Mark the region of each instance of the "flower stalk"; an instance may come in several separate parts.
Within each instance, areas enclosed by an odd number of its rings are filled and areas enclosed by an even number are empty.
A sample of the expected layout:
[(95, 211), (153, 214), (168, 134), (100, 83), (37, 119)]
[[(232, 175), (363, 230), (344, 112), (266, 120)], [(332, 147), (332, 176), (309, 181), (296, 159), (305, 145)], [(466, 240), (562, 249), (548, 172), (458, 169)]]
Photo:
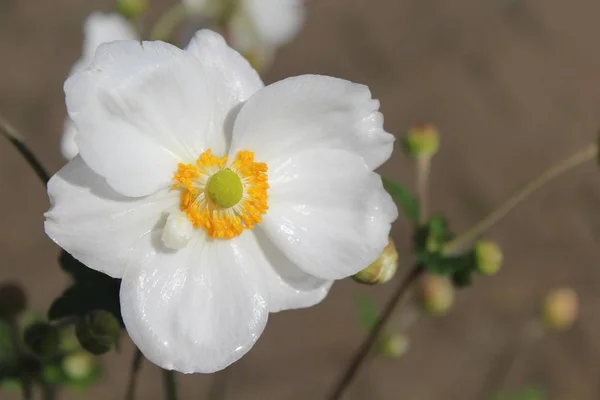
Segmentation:
[(337, 400), (341, 398), (364, 363), (370, 351), (377, 342), (385, 326), (397, 307), (410, 291), (413, 286), (419, 279), (425, 270), (423, 265), (417, 264), (399, 284), (377, 319), (369, 333), (355, 353), (340, 379), (328, 399), (333, 400)]
[(175, 378), (174, 371), (170, 370), (163, 370), (163, 375), (166, 393), (165, 391), (165, 400), (178, 400), (176, 382)]
[(445, 244), (442, 251), (446, 255), (454, 255), (459, 253), (479, 236), (497, 223), (519, 204), (526, 199), (532, 194), (549, 182), (575, 167), (587, 161), (595, 159), (598, 153), (598, 148), (597, 144), (591, 144), (583, 149), (543, 170), (540, 174), (517, 191), (500, 206), (471, 228), (461, 235)]
[(45, 186), (51, 177), (49, 175), (35, 155), (24, 142), (22, 137), (13, 126), (8, 123), (5, 119), (0, 116), (0, 132), (15, 148), (21, 155), (36, 174)]
[(134, 355), (132, 362), (131, 372), (130, 373), (125, 400), (135, 400), (135, 393), (138, 374), (140, 370), (143, 357), (142, 352), (136, 347)]

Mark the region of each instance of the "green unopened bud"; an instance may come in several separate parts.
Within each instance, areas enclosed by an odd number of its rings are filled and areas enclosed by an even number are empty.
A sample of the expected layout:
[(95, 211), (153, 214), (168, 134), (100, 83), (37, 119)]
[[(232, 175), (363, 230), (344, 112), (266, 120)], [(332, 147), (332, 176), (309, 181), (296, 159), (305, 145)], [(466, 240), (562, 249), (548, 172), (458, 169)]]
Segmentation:
[(410, 128), (403, 140), (403, 150), (409, 155), (416, 157), (431, 157), (437, 153), (440, 144), (439, 133), (437, 127), (431, 124), (419, 124), (421, 125), (416, 125)]
[(479, 272), (484, 275), (489, 276), (495, 275), (501, 267), (503, 260), (503, 256), (501, 248), (494, 241), (482, 240), (475, 245), (475, 251), (476, 265)]
[(96, 366), (95, 360), (93, 358), (90, 354), (84, 351), (78, 351), (65, 357), (62, 362), (62, 368), (67, 378), (73, 380), (78, 381), (87, 379), (95, 372)]
[(129, 19), (134, 18), (145, 12), (148, 8), (148, 0), (117, 0), (117, 12), (123, 16)]
[(454, 288), (452, 283), (448, 277), (444, 276), (439, 276), (431, 274), (426, 274), (423, 278), (420, 285), (420, 298), (425, 311), (434, 316), (445, 316), (453, 304), (454, 300)]
[(409, 341), (407, 336), (400, 333), (396, 333), (383, 338), (381, 342), (380, 353), (387, 357), (394, 358), (398, 358), (404, 355), (408, 351), (409, 347)]
[(543, 322), (548, 329), (563, 331), (569, 329), (573, 324), (577, 318), (578, 314), (579, 305), (577, 293), (573, 289), (567, 288), (561, 288), (550, 291), (545, 297), (542, 303), (541, 312), (541, 317)]
[(0, 319), (7, 320), (12, 320), (26, 309), (27, 305), (27, 298), (22, 288), (18, 285), (14, 283), (5, 283), (0, 286)]
[(115, 346), (119, 337), (121, 328), (118, 321), (112, 313), (102, 310), (96, 310), (86, 315), (79, 320), (76, 325), (76, 335), (82, 347), (91, 353), (99, 355), (107, 352)]
[(394, 243), (391, 237), (390, 237), (387, 245), (378, 259), (366, 268), (354, 275), (353, 278), (357, 282), (365, 284), (375, 284), (388, 282), (396, 274), (398, 263), (398, 254)]
[(54, 356), (58, 353), (60, 344), (60, 332), (58, 327), (45, 322), (35, 322), (26, 328), (24, 335), (24, 341), (32, 352), (37, 356), (41, 358), (49, 358)]
[(55, 364), (45, 365), (42, 371), (42, 379), (44, 383), (49, 384), (56, 384), (60, 383), (63, 379), (63, 373), (59, 365)]

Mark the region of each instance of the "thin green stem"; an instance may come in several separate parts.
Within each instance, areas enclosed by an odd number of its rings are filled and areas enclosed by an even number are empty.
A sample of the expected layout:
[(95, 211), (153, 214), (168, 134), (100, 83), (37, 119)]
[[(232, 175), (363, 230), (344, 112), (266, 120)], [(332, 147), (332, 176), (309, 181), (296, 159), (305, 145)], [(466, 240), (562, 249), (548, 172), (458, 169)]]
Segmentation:
[(443, 253), (447, 255), (452, 255), (460, 252), (469, 244), (473, 242), (477, 237), (492, 227), (511, 211), (515, 207), (544, 185), (573, 168), (585, 162), (596, 158), (598, 151), (598, 145), (592, 144), (542, 171), (539, 175), (518, 190), (499, 207), (493, 211), (487, 216), (464, 233), (446, 244), (443, 248)]
[(163, 14), (159, 18), (152, 28), (149, 36), (151, 40), (157, 40), (168, 41), (171, 37), (175, 29), (183, 20), (187, 14), (187, 10), (184, 2), (178, 2), (170, 8)]
[(176, 383), (174, 371), (168, 370), (163, 370), (163, 375), (165, 387), (165, 400), (178, 400)]
[(227, 396), (227, 391), (231, 377), (233, 365), (229, 367), (219, 372), (215, 375), (213, 383), (210, 391), (208, 397), (209, 400), (224, 400)]
[(431, 161), (431, 156), (426, 156), (424, 157), (417, 157), (417, 195), (419, 202), (419, 211), (420, 209), (419, 217), (419, 221), (422, 225), (427, 220), (428, 216), (429, 187), (429, 180)]
[(365, 339), (355, 353), (336, 386), (328, 398), (331, 400), (337, 400), (341, 398), (355, 377), (360, 368), (364, 363), (370, 351), (378, 339), (385, 326), (397, 307), (410, 291), (412, 287), (419, 279), (424, 271), (424, 267), (419, 264), (413, 268), (403, 280), (400, 280), (396, 289), (382, 311), (379, 315), (373, 327)]
[(36, 174), (41, 181), (46, 185), (50, 179), (49, 175), (35, 155), (27, 146), (21, 137), (13, 126), (0, 116), (0, 132), (16, 149), (23, 157), (28, 164)]
[(127, 400), (134, 400), (135, 398), (136, 382), (143, 358), (142, 352), (136, 347), (134, 355), (132, 362), (132, 365), (128, 383), (127, 390), (125, 398)]

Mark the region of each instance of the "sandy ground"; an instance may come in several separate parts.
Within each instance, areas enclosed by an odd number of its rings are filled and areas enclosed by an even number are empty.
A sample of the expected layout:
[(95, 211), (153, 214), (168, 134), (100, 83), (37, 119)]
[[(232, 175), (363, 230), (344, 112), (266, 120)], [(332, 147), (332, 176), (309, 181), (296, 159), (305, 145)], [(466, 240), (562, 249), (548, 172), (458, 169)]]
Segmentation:
[[(593, 141), (600, 122), (600, 53), (598, 49), (600, 2), (593, 0), (453, 0), (310, 0), (307, 27), (293, 43), (281, 51), (266, 81), (304, 73), (328, 74), (367, 84), (381, 101), (388, 131), (399, 133), (416, 121), (434, 121), (443, 131), (443, 149), (435, 161), (432, 178), (432, 209), (448, 214), (456, 231), (466, 229), (518, 186), (548, 164)], [(482, 389), (502, 358), (516, 351), (511, 344), (532, 316), (537, 300), (551, 287), (570, 284), (579, 291), (582, 301), (581, 320), (568, 334), (547, 336), (520, 352), (510, 373), (493, 385), (510, 389), (531, 385), (546, 387), (552, 400), (592, 400), (600, 398), (600, 319), (598, 315), (600, 278), (598, 250), (600, 185), (597, 167), (589, 162), (524, 203), (489, 234), (503, 246), (507, 263), (498, 278), (477, 280), (475, 287), (461, 292), (450, 315), (442, 319), (422, 318), (411, 330), (411, 351), (400, 360), (374, 359), (361, 374), (347, 399), (480, 400), (488, 398)], [(64, 163), (57, 149), (65, 113), (61, 84), (80, 52), (82, 19), (94, 8), (109, 10), (111, 1), (45, 0), (0, 0), (0, 112), (17, 126), (47, 167), (54, 172)], [(394, 284), (373, 288), (359, 287), (349, 281), (336, 284), (328, 298), (316, 308), (273, 315), (258, 345), (232, 369), (228, 399), (322, 399), (364, 334), (355, 319), (354, 300), (357, 293), (370, 293), (383, 302)], [(44, 189), (9, 145), (0, 141), (0, 280), (13, 279), (26, 283), (33, 307), (44, 311), (51, 300), (63, 290), (68, 281), (54, 262), (58, 250), (44, 234), (42, 214), (48, 207)], [(121, 353), (105, 356), (106, 376), (89, 394), (64, 394), (64, 399), (105, 399), (122, 398), (133, 348), (127, 344)], [(181, 376), (181, 399), (205, 399), (215, 376)], [(148, 363), (143, 366), (139, 399), (162, 399), (159, 369)], [(381, 170), (385, 175), (408, 182), (412, 181), (412, 165), (398, 152)], [(410, 267), (408, 224), (399, 219), (393, 234), (401, 250), (402, 270)]]

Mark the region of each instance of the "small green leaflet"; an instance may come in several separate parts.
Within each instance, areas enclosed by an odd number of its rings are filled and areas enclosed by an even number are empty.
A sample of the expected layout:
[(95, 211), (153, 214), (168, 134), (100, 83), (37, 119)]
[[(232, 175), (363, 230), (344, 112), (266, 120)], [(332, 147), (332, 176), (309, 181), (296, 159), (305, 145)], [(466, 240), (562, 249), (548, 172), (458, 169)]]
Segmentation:
[(358, 317), (360, 324), (368, 331), (370, 331), (376, 323), (378, 315), (378, 311), (377, 306), (374, 300), (370, 297), (366, 295), (359, 295), (356, 300), (356, 304)]
[(543, 390), (535, 387), (531, 387), (524, 389), (515, 393), (508, 394), (504, 393), (498, 393), (491, 397), (491, 400), (544, 400), (546, 397)]
[(400, 206), (406, 217), (415, 224), (419, 224), (420, 205), (418, 201), (410, 191), (400, 184), (389, 179), (381, 177), (385, 189), (394, 199)]

